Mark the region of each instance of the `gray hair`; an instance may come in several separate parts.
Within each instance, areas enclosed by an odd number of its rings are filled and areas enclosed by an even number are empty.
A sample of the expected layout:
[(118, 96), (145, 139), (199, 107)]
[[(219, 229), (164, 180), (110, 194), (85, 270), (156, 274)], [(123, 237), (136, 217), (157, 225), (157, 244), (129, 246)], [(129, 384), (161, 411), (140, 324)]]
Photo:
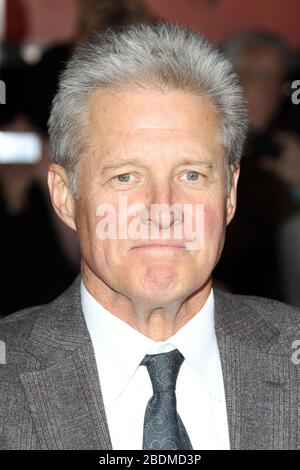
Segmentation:
[(90, 40), (85, 42), (77, 49), (60, 78), (59, 90), (54, 99), (49, 120), (50, 148), (54, 161), (62, 166), (69, 177), (72, 193), (76, 198), (76, 187), (78, 163), (86, 148), (84, 130), (87, 118), (88, 102), (92, 93), (99, 89), (104, 88), (117, 91), (131, 87), (141, 87), (161, 89), (178, 89), (207, 97), (214, 105), (221, 122), (221, 142), (224, 147), (229, 164), (239, 165), (247, 129), (248, 119), (243, 93), (230, 61), (204, 37), (195, 31), (175, 24), (161, 21), (155, 24), (138, 24), (107, 29), (102, 32), (97, 32)]

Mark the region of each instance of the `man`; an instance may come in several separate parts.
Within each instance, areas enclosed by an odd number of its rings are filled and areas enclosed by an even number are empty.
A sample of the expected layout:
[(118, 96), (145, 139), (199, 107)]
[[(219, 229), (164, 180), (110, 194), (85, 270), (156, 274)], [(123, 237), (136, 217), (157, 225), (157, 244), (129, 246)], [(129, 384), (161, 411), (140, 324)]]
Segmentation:
[(212, 273), (222, 250), (226, 227), (235, 213), (239, 162), (246, 130), (246, 112), (241, 91), (230, 63), (196, 32), (166, 23), (109, 29), (78, 49), (62, 76), (59, 91), (54, 101), (49, 126), (54, 162), (49, 169), (49, 186), (54, 208), (64, 222), (78, 232), (82, 256), (81, 275), (70, 288), (52, 303), (16, 313), (1, 323), (0, 337), (6, 347), (5, 364), (1, 366), (1, 448), (36, 449), (266, 449), (297, 448), (299, 441), (297, 422), (299, 389), (297, 355), (294, 349), (300, 312), (288, 306), (264, 299), (233, 296), (212, 289)]

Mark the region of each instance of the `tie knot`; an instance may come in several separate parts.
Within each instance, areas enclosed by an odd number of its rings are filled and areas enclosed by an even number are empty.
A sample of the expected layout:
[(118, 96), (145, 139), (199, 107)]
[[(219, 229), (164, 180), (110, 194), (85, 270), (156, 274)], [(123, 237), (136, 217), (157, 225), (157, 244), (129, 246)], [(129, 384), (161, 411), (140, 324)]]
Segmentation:
[(175, 350), (165, 353), (150, 355), (146, 355), (141, 364), (147, 367), (148, 371), (152, 384), (153, 392), (155, 393), (164, 391), (169, 390), (175, 390), (176, 386), (176, 382), (179, 371), (184, 359), (183, 355), (176, 349)]

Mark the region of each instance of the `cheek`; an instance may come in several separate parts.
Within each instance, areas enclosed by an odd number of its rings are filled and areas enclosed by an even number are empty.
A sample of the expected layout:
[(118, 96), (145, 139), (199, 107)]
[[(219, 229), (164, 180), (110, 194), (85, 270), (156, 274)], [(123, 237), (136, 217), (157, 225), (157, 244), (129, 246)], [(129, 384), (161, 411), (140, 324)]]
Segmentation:
[[(94, 212), (90, 215), (89, 226), (92, 240), (91, 244), (93, 252), (92, 256), (95, 262), (101, 270), (106, 270), (111, 271), (116, 268), (121, 266), (124, 262), (125, 257), (128, 245), (128, 239), (122, 239), (120, 228), (120, 220), (117, 207), (113, 204), (109, 205), (109, 210), (103, 210), (99, 212), (99, 205), (94, 208)], [(120, 234), (121, 240), (119, 237)]]
[(210, 205), (208, 204), (204, 206), (204, 245), (206, 248), (211, 246), (213, 243), (217, 243), (224, 238), (226, 223), (226, 218), (225, 203), (217, 205)]
[(76, 222), (79, 238), (80, 245), (82, 254), (85, 259), (92, 259), (99, 255), (104, 244), (108, 240), (100, 240), (100, 239), (97, 233), (97, 226), (102, 217), (97, 216), (97, 209), (98, 205), (91, 202), (87, 200), (80, 202), (79, 206), (76, 212)]

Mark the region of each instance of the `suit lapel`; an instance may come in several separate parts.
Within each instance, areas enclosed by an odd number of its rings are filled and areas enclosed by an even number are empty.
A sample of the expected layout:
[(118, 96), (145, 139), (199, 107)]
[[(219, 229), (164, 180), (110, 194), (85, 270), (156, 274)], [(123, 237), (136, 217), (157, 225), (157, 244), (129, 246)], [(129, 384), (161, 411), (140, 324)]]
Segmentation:
[(299, 444), (297, 417), (298, 404), (297, 367), (291, 362), (290, 354), (276, 351), (276, 346), (278, 342), (279, 331), (268, 324), (262, 317), (241, 301), (230, 304), (235, 298), (217, 292), (216, 299), (216, 330), (222, 366), (225, 391), (231, 449), (296, 449)]
[(25, 350), (39, 359), (40, 365), (38, 369), (23, 373), (20, 377), (29, 406), (35, 430), (37, 434), (39, 443), (42, 449), (112, 449), (94, 353), (91, 340), (84, 322), (80, 306), (79, 280), (71, 288), (72, 295), (62, 296), (55, 307), (63, 309), (59, 314), (52, 309), (52, 315), (45, 315), (34, 328)]

